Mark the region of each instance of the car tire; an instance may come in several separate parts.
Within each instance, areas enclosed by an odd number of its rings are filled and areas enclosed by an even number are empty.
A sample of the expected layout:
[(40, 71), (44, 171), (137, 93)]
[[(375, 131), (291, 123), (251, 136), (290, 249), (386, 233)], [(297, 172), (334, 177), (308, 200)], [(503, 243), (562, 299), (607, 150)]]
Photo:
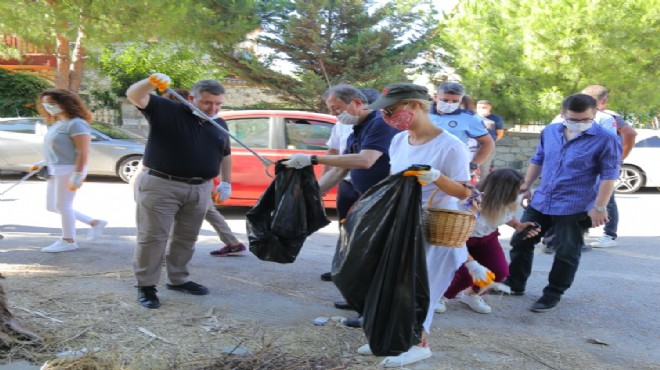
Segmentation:
[(117, 173), (120, 178), (124, 181), (128, 183), (135, 174), (139, 166), (143, 156), (136, 155), (134, 156), (130, 156), (123, 159), (119, 164), (117, 168)]
[(639, 168), (626, 165), (621, 166), (619, 179), (615, 186), (615, 192), (618, 194), (630, 194), (635, 192), (639, 190), (644, 184), (645, 178), (643, 172)]

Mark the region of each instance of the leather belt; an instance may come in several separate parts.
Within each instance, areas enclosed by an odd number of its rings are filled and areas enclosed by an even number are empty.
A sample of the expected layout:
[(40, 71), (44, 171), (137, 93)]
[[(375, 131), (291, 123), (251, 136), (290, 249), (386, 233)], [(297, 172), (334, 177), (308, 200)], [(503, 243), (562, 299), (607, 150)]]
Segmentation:
[(151, 169), (146, 172), (150, 175), (169, 180), (190, 184), (195, 185), (202, 184), (206, 182), (210, 180), (199, 177), (195, 177), (189, 178), (175, 176), (167, 174)]

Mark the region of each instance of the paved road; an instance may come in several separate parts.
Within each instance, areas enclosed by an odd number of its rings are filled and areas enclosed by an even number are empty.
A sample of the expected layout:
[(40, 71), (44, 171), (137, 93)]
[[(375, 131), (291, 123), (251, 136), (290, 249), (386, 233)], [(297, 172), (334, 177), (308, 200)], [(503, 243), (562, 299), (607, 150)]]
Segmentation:
[[(412, 367), (416, 369), (465, 368), (444, 340), (450, 334), (460, 333), (468, 337), (473, 333), (493, 337), (493, 345), (498, 345), (498, 338), (513, 340), (517, 346), (535, 351), (541, 345), (557, 351), (558, 364), (544, 364), (538, 368), (576, 368), (562, 354), (569, 349), (592, 361), (583, 368), (660, 368), (660, 325), (658, 319), (660, 272), (660, 229), (656, 217), (660, 204), (660, 192), (650, 191), (618, 197), (621, 217), (619, 247), (585, 253), (574, 284), (556, 310), (541, 314), (531, 313), (528, 308), (540, 294), (552, 262), (552, 257), (538, 252), (535, 257), (534, 270), (528, 286), (528, 295), (521, 297), (486, 297), (493, 308), (491, 315), (478, 315), (456, 302), (450, 302), (448, 313), (436, 316), (431, 337), (434, 359)], [(333, 223), (308, 239), (297, 261), (292, 266), (261, 262), (250, 254), (235, 258), (210, 258), (207, 253), (219, 246), (219, 240), (210, 226), (204, 223), (192, 264), (193, 277), (208, 286), (214, 294), (198, 299), (199, 304), (211, 306), (221, 304), (229, 307), (228, 315), (283, 326), (307, 325), (317, 316), (348, 315), (330, 307), (330, 301), (341, 298), (331, 283), (320, 282), (318, 275), (329, 268), (337, 236), (337, 222)], [(82, 242), (80, 251), (58, 255), (39, 253), (38, 249), (54, 241), (59, 235), (59, 217), (44, 210), (45, 182), (27, 181), (0, 198), (0, 233), (5, 236), (0, 242), (0, 272), (18, 277), (63, 270), (123, 271), (129, 275), (135, 237), (134, 206), (129, 186), (119, 181), (100, 178), (88, 181), (79, 192), (75, 207), (81, 212), (110, 221), (103, 242), (94, 244)], [(501, 351), (469, 345), (464, 355), (485, 367), (501, 363)], [(93, 294), (98, 289), (126, 290), (126, 303), (133, 300), (132, 278), (76, 287), (82, 292)], [(246, 208), (222, 210), (242, 241), (246, 241), (244, 215)], [(164, 290), (161, 295), (164, 308), (180, 296)], [(2, 175), (0, 179), (0, 192), (19, 178)], [(501, 240), (506, 250), (511, 232), (503, 228)], [(587, 343), (591, 337), (610, 344), (606, 346)], [(85, 225), (78, 225), (79, 233), (87, 232)], [(9, 289), (8, 294), (19, 294), (21, 290)], [(600, 235), (600, 230), (594, 230), (591, 235)]]

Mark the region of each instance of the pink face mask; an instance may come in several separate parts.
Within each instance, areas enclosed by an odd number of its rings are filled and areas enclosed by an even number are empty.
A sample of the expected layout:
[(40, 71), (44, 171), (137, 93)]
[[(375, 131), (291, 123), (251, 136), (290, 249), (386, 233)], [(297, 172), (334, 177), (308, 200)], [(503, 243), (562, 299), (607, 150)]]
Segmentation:
[(383, 115), (383, 120), (390, 126), (394, 128), (402, 131), (410, 129), (412, 122), (414, 118), (414, 113), (410, 111), (404, 109), (390, 116)]

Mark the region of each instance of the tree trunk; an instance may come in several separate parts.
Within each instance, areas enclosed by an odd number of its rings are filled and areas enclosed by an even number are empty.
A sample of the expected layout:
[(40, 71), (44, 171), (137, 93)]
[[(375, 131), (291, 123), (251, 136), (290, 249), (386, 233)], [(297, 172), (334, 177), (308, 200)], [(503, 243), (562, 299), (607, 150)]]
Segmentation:
[(56, 41), (56, 50), (57, 66), (56, 83), (55, 87), (63, 89), (69, 89), (70, 48), (68, 39), (63, 35), (58, 33)]
[(78, 28), (78, 32), (75, 45), (74, 47), (72, 61), (70, 66), (69, 75), (69, 82), (68, 87), (69, 91), (77, 94), (79, 92), (83, 76), (84, 65), (86, 57), (85, 52), (84, 45), (83, 47), (84, 30), (82, 24)]

